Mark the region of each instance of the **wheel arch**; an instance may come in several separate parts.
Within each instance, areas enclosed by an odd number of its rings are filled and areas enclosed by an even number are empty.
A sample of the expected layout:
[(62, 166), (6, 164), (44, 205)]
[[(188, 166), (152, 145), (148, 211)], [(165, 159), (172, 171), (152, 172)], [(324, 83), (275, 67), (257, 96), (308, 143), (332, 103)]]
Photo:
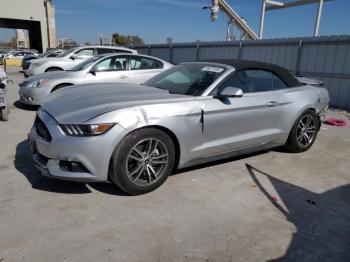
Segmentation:
[(316, 108), (310, 105), (304, 107), (300, 110), (299, 111), (294, 118), (289, 129), (288, 136), (288, 138), (290, 134), (295, 123), (299, 118), (306, 110), (310, 110), (314, 111), (317, 116), (317, 113)]
[(54, 69), (58, 71), (64, 71), (64, 69), (60, 67), (56, 66), (51, 66), (49, 67), (44, 71), (47, 72), (51, 70)]
[[(181, 150), (180, 144), (178, 139), (174, 132), (168, 128), (164, 126), (158, 125), (151, 125), (147, 126), (143, 126), (132, 130), (130, 130), (130, 132), (125, 133), (123, 137), (120, 141), (116, 146), (117, 147), (118, 147), (120, 143), (125, 137), (131, 133), (135, 132), (142, 129), (149, 129), (151, 128), (160, 130), (169, 136), (172, 141), (173, 141), (175, 149), (175, 159), (174, 170), (177, 169), (180, 160)], [(113, 153), (110, 157), (109, 166), (110, 169), (111, 167)]]
[(170, 137), (174, 144), (175, 150), (175, 160), (174, 169), (176, 169), (178, 167), (180, 159), (181, 151), (181, 149), (179, 141), (177, 137), (173, 131), (166, 127), (158, 125), (151, 125), (143, 128), (154, 128), (159, 129), (165, 133)]
[(50, 93), (52, 93), (56, 91), (61, 88), (71, 86), (75, 84), (71, 83), (68, 83), (69, 82), (65, 83), (60, 83), (56, 85), (51, 89)]

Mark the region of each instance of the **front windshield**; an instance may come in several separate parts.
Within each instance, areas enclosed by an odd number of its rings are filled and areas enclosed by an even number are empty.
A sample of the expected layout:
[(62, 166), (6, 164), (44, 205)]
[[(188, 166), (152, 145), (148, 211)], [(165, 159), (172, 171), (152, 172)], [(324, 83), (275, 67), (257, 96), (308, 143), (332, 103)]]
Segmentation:
[(195, 96), (199, 96), (216, 80), (225, 72), (225, 68), (220, 66), (210, 64), (200, 63), (188, 64), (182, 64), (174, 67), (156, 76), (145, 82), (145, 86), (146, 85), (169, 91), (169, 93), (176, 94)]
[(67, 71), (80, 71), (85, 69), (94, 64), (97, 60), (101, 59), (101, 57), (99, 56), (95, 56), (97, 57), (93, 57), (82, 62), (77, 65), (71, 69)]
[(50, 53), (52, 52), (48, 51), (43, 53), (42, 53), (37, 57), (45, 57)]
[(62, 53), (56, 57), (64, 57), (69, 54), (73, 52), (75, 49), (76, 51), (76, 48), (72, 48), (72, 49), (67, 50)]

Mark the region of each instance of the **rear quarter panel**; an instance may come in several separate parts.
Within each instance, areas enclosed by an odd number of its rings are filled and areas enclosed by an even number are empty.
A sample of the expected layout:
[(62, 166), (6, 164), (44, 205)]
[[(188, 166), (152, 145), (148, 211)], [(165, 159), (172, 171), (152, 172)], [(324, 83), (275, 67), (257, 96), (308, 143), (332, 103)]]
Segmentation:
[[(299, 87), (291, 88), (284, 90), (277, 91), (279, 99), (280, 112), (279, 116), (277, 120), (276, 127), (281, 131), (278, 139), (280, 143), (286, 143), (291, 129), (296, 120), (305, 110), (310, 109), (314, 110), (318, 114), (325, 108), (329, 101), (327, 89), (306, 85)], [(323, 94), (323, 99), (320, 99), (320, 94)]]

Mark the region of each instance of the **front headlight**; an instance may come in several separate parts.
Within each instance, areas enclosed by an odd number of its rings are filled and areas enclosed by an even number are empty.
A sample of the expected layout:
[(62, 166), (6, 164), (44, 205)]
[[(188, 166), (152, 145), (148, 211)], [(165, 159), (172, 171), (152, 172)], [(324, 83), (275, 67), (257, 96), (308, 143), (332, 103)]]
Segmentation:
[(71, 136), (85, 137), (86, 136), (93, 136), (100, 135), (107, 132), (109, 130), (116, 124), (114, 123), (105, 123), (103, 124), (83, 124), (79, 125), (75, 124), (63, 124), (59, 125), (59, 126), (66, 135)]
[(49, 82), (49, 79), (40, 79), (42, 80), (38, 80), (33, 82), (29, 84), (31, 87), (39, 88), (43, 86), (44, 85)]

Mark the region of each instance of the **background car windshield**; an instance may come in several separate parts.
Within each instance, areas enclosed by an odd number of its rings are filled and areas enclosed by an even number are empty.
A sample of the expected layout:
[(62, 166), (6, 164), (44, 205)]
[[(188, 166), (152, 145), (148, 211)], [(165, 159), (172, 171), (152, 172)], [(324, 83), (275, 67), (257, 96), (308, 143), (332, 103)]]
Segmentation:
[(49, 51), (47, 52), (45, 52), (39, 55), (38, 57), (45, 57), (52, 52)]
[(169, 90), (169, 93), (187, 95), (194, 96), (198, 96), (202, 94), (213, 82), (225, 72), (225, 68), (216, 65), (204, 64), (183, 64), (174, 67), (164, 72), (145, 82), (145, 85), (151, 86), (165, 90)]
[(77, 49), (75, 48), (71, 48), (73, 49), (70, 49), (60, 54), (58, 57), (64, 57), (69, 54), (75, 50)]
[(86, 60), (80, 63), (71, 69), (67, 71), (79, 71), (83, 70), (87, 68), (93, 64), (98, 60), (102, 58), (98, 56), (96, 57), (94, 57)]

